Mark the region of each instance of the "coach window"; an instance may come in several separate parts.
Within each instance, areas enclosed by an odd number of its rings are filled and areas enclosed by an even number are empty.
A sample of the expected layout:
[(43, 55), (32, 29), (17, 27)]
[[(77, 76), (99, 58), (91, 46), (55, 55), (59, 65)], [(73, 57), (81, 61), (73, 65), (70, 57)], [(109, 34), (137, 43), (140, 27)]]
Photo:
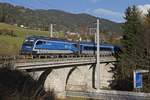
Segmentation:
[(85, 45), (84, 50), (94, 50), (94, 47), (90, 47), (86, 46)]
[(76, 44), (72, 44), (76, 47), (79, 45)]

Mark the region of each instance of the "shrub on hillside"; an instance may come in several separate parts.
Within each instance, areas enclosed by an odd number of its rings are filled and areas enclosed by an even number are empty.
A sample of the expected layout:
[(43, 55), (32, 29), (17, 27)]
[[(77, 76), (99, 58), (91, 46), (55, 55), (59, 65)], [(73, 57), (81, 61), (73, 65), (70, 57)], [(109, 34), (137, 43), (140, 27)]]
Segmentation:
[(6, 29), (0, 29), (0, 35), (6, 35), (14, 37), (17, 37), (16, 33), (12, 30)]

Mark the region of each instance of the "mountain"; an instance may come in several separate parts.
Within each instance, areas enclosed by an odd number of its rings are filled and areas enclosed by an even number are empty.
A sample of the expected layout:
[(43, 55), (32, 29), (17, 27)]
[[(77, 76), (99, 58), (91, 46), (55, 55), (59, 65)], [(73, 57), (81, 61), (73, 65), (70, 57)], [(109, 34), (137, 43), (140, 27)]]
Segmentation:
[[(33, 9), (26, 8), (19, 6), (6, 3), (0, 3), (0, 22), (6, 23), (14, 25), (19, 25), (17, 26), (23, 25), (27, 28), (32, 29), (44, 30), (45, 31), (49, 30), (50, 23), (55, 24), (55, 30), (60, 31), (66, 32), (67, 31), (77, 32), (81, 33), (88, 32), (88, 28), (90, 27), (94, 27), (91, 25), (93, 25), (97, 18), (91, 15), (87, 14), (74, 14), (58, 10), (53, 9), (49, 10), (37, 9), (33, 10)], [(101, 25), (101, 30), (107, 32), (118, 33), (122, 33), (121, 25), (120, 23), (116, 23), (105, 19), (100, 19)]]

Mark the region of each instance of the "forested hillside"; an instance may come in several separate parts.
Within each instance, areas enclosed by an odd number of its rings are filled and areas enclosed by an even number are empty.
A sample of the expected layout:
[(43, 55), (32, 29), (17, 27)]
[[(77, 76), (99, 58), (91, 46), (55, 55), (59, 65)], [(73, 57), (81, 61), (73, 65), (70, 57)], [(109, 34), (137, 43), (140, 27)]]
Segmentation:
[[(88, 27), (96, 27), (96, 24), (94, 24), (96, 21), (96, 17), (86, 14), (73, 14), (62, 11), (56, 10), (46, 10), (38, 9), (35, 10), (22, 7), (6, 3), (0, 3), (0, 47), (1, 47), (0, 51), (0, 55), (18, 55), (21, 47), (22, 43), (26, 36), (31, 35), (39, 35), (48, 36), (49, 34), (48, 29), (49, 31), (50, 24), (55, 24), (54, 27), (54, 31), (58, 33), (54, 35), (58, 35), (59, 38), (63, 37), (64, 38), (64, 33), (68, 31), (73, 32), (77, 32), (83, 34), (80, 36), (84, 39), (88, 37), (89, 39), (90, 37), (91, 36), (87, 35), (81, 33), (88, 33), (89, 31)], [(105, 36), (109, 35), (109, 33), (119, 34), (122, 33), (121, 26), (122, 25), (108, 20), (102, 19), (100, 20), (101, 24), (101, 30), (103, 30), (103, 34), (108, 33)], [(67, 38), (74, 38), (75, 40), (75, 36), (69, 37), (69, 34)], [(24, 27), (21, 28), (22, 24)], [(61, 36), (61, 32), (62, 34), (63, 36)], [(106, 40), (110, 40), (112, 39), (108, 39)], [(108, 38), (111, 37), (110, 35)]]
[[(47, 31), (48, 30), (51, 23), (54, 24), (55, 24), (55, 29), (58, 31), (64, 31), (62, 32), (70, 31), (82, 33), (80, 31), (84, 32), (83, 31), (83, 30), (86, 32), (89, 26), (90, 28), (92, 23), (93, 24), (96, 20), (96, 17), (86, 14), (74, 14), (58, 10), (45, 10), (37, 9), (35, 10), (22, 7), (5, 3), (0, 3), (0, 22), (16, 25), (21, 26), (19, 25), (23, 25), (26, 27), (31, 29), (35, 29)], [(105, 19), (101, 19), (101, 29), (104, 31), (116, 33), (121, 33), (122, 31), (120, 26), (122, 25)]]

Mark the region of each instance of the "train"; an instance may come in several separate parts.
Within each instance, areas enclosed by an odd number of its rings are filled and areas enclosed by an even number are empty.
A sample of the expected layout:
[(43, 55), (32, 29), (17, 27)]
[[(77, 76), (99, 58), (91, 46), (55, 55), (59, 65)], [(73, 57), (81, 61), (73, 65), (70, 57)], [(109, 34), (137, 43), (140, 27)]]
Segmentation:
[[(20, 53), (22, 55), (67, 55), (71, 54), (78, 55), (92, 55), (96, 54), (96, 49), (97, 51), (96, 44), (93, 42), (86, 42), (82, 41), (78, 42), (70, 41), (62, 39), (54, 38), (50, 38), (42, 36), (28, 36), (24, 41), (21, 48)], [(108, 52), (112, 54), (116, 54), (120, 52), (120, 50), (121, 50), (119, 46), (117, 46), (109, 44), (100, 44), (100, 53)]]

